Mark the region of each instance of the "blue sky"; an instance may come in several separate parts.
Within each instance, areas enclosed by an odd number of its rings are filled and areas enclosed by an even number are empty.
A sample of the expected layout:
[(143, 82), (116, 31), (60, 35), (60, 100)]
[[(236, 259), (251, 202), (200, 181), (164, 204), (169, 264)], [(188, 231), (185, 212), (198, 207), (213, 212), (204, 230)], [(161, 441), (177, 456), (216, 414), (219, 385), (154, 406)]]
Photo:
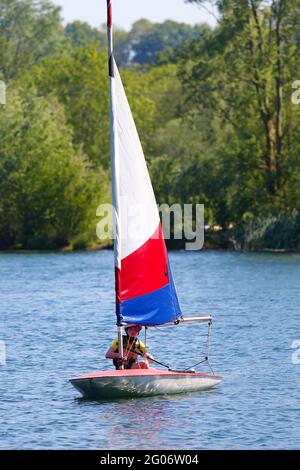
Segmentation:
[[(135, 21), (141, 18), (146, 18), (154, 22), (161, 22), (167, 19), (190, 24), (194, 24), (202, 22), (207, 22), (212, 25), (216, 23), (214, 17), (204, 8), (194, 5), (185, 4), (183, 0), (113, 0), (114, 22), (118, 26), (128, 30)], [(98, 26), (106, 21), (106, 0), (50, 0), (63, 8), (62, 15), (67, 23), (68, 22), (78, 19), (89, 23), (94, 26)], [(212, 10), (212, 6), (207, 6), (208, 10)]]

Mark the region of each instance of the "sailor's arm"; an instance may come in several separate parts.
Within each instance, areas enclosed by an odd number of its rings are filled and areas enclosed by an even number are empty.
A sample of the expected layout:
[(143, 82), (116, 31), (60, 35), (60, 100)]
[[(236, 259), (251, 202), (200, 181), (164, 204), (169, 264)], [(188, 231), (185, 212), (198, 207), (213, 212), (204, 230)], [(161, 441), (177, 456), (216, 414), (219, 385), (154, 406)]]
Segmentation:
[(145, 352), (142, 354), (142, 358), (143, 357), (149, 360), (149, 362), (153, 362), (153, 358), (149, 353)]
[(119, 353), (115, 351), (115, 349), (111, 346), (106, 353), (106, 359), (119, 359)]
[(143, 342), (141, 340), (140, 342), (139, 347), (142, 357), (146, 358), (147, 359), (151, 362), (152, 362), (153, 357), (147, 352), (147, 348)]

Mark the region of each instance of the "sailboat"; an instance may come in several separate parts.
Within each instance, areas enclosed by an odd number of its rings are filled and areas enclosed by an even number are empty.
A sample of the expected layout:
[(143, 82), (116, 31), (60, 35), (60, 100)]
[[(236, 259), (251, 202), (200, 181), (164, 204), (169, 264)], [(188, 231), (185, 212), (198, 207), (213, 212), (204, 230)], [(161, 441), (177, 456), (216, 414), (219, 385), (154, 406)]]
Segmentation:
[[(114, 249), (115, 271), (116, 311), (119, 351), (119, 357), (123, 359), (123, 328), (132, 325), (148, 328), (166, 325), (177, 325), (198, 322), (208, 322), (210, 332), (212, 317), (208, 315), (185, 318), (181, 311), (168, 257), (157, 205), (140, 141), (113, 53), (112, 0), (107, 0), (108, 53), (110, 90), (111, 167), (112, 185), (112, 195), (114, 210)], [(214, 374), (197, 373), (193, 370), (172, 370), (169, 366), (166, 370), (155, 368), (123, 369), (90, 373), (70, 380), (71, 384), (85, 397), (100, 399), (137, 397), (200, 391), (209, 389), (219, 384), (222, 378)]]

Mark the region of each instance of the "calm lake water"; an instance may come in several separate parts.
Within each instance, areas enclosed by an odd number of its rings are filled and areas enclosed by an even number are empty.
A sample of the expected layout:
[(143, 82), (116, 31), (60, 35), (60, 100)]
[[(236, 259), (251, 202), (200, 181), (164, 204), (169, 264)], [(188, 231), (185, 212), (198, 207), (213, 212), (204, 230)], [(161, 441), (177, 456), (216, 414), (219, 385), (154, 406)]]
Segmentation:
[[(238, 254), (216, 252), (170, 253), (171, 262), (183, 311), (187, 314), (212, 313), (214, 317), (211, 357), (214, 370), (225, 378), (220, 386), (213, 391), (166, 397), (99, 402), (79, 400), (79, 395), (67, 381), (71, 377), (92, 371), (111, 368), (104, 355), (115, 335), (112, 252), (104, 251), (98, 253), (60, 254), (0, 254), (0, 340), (6, 343), (6, 365), (0, 365), (0, 408), (1, 412), (0, 449), (246, 449), (300, 449), (300, 364), (296, 365), (297, 351), (291, 347), (294, 340), (300, 339), (300, 255)], [(189, 366), (201, 359), (206, 333), (206, 325), (150, 329), (148, 341), (150, 351), (159, 360), (175, 367)]]

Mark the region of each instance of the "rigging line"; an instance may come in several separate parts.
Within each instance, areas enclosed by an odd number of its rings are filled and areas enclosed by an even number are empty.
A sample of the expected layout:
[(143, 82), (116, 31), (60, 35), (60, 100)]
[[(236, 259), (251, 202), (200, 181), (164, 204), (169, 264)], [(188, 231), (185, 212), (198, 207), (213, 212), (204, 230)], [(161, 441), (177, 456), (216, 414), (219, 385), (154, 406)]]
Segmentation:
[[(167, 369), (171, 370), (170, 366), (156, 360), (152, 358), (151, 357), (151, 361), (152, 361), (167, 368)], [(143, 353), (136, 351), (130, 349), (130, 352), (132, 352), (140, 356), (143, 356)]]
[[(167, 368), (170, 372), (185, 373), (195, 374), (195, 371), (187, 370), (189, 369), (180, 370), (174, 369), (170, 367), (170, 366), (163, 363), (152, 358), (151, 361), (152, 361), (162, 366)], [(138, 355), (143, 356), (143, 353), (138, 352), (133, 350), (130, 350), (130, 352), (133, 352)], [(197, 365), (201, 363), (202, 362), (204, 362), (208, 359), (206, 359), (197, 364)]]
[(191, 369), (203, 363), (207, 362), (210, 368), (213, 373), (214, 376), (215, 374), (209, 361), (209, 353), (210, 345), (211, 331), (211, 327), (212, 323), (211, 320), (208, 324), (208, 332), (206, 336), (207, 338), (205, 346), (204, 357), (204, 359), (191, 366), (186, 370)]
[(135, 352), (131, 349), (134, 345), (134, 343), (136, 338), (134, 337), (132, 340), (131, 344), (130, 341), (130, 337), (129, 340), (127, 342), (125, 351), (124, 356), (124, 358), (127, 358), (127, 354), (130, 352)]
[(213, 374), (214, 376), (215, 374), (215, 373), (211, 365), (209, 360), (207, 358), (207, 362)]
[(215, 373), (210, 363), (209, 358), (209, 351), (210, 347), (211, 333), (212, 321), (210, 321), (208, 325), (208, 335), (206, 347), (206, 352), (207, 362), (213, 374), (214, 376), (215, 374)]
[[(152, 361), (162, 366), (167, 368), (170, 372), (185, 373), (191, 373), (191, 374), (195, 373), (194, 371), (190, 371), (186, 369), (184, 370), (179, 370), (171, 368), (170, 366), (163, 363), (152, 358), (151, 361)], [(144, 354), (136, 351), (130, 350), (131, 352), (135, 352), (135, 354), (142, 356)]]
[(200, 364), (205, 363), (203, 362), (208, 362), (208, 358), (206, 355), (205, 359), (201, 360), (202, 361), (195, 363), (197, 364), (194, 364), (185, 370), (191, 369), (199, 365)]
[(206, 345), (205, 354), (207, 357), (208, 359), (210, 346), (211, 331), (211, 327), (212, 323), (211, 320), (208, 324), (208, 331)]

